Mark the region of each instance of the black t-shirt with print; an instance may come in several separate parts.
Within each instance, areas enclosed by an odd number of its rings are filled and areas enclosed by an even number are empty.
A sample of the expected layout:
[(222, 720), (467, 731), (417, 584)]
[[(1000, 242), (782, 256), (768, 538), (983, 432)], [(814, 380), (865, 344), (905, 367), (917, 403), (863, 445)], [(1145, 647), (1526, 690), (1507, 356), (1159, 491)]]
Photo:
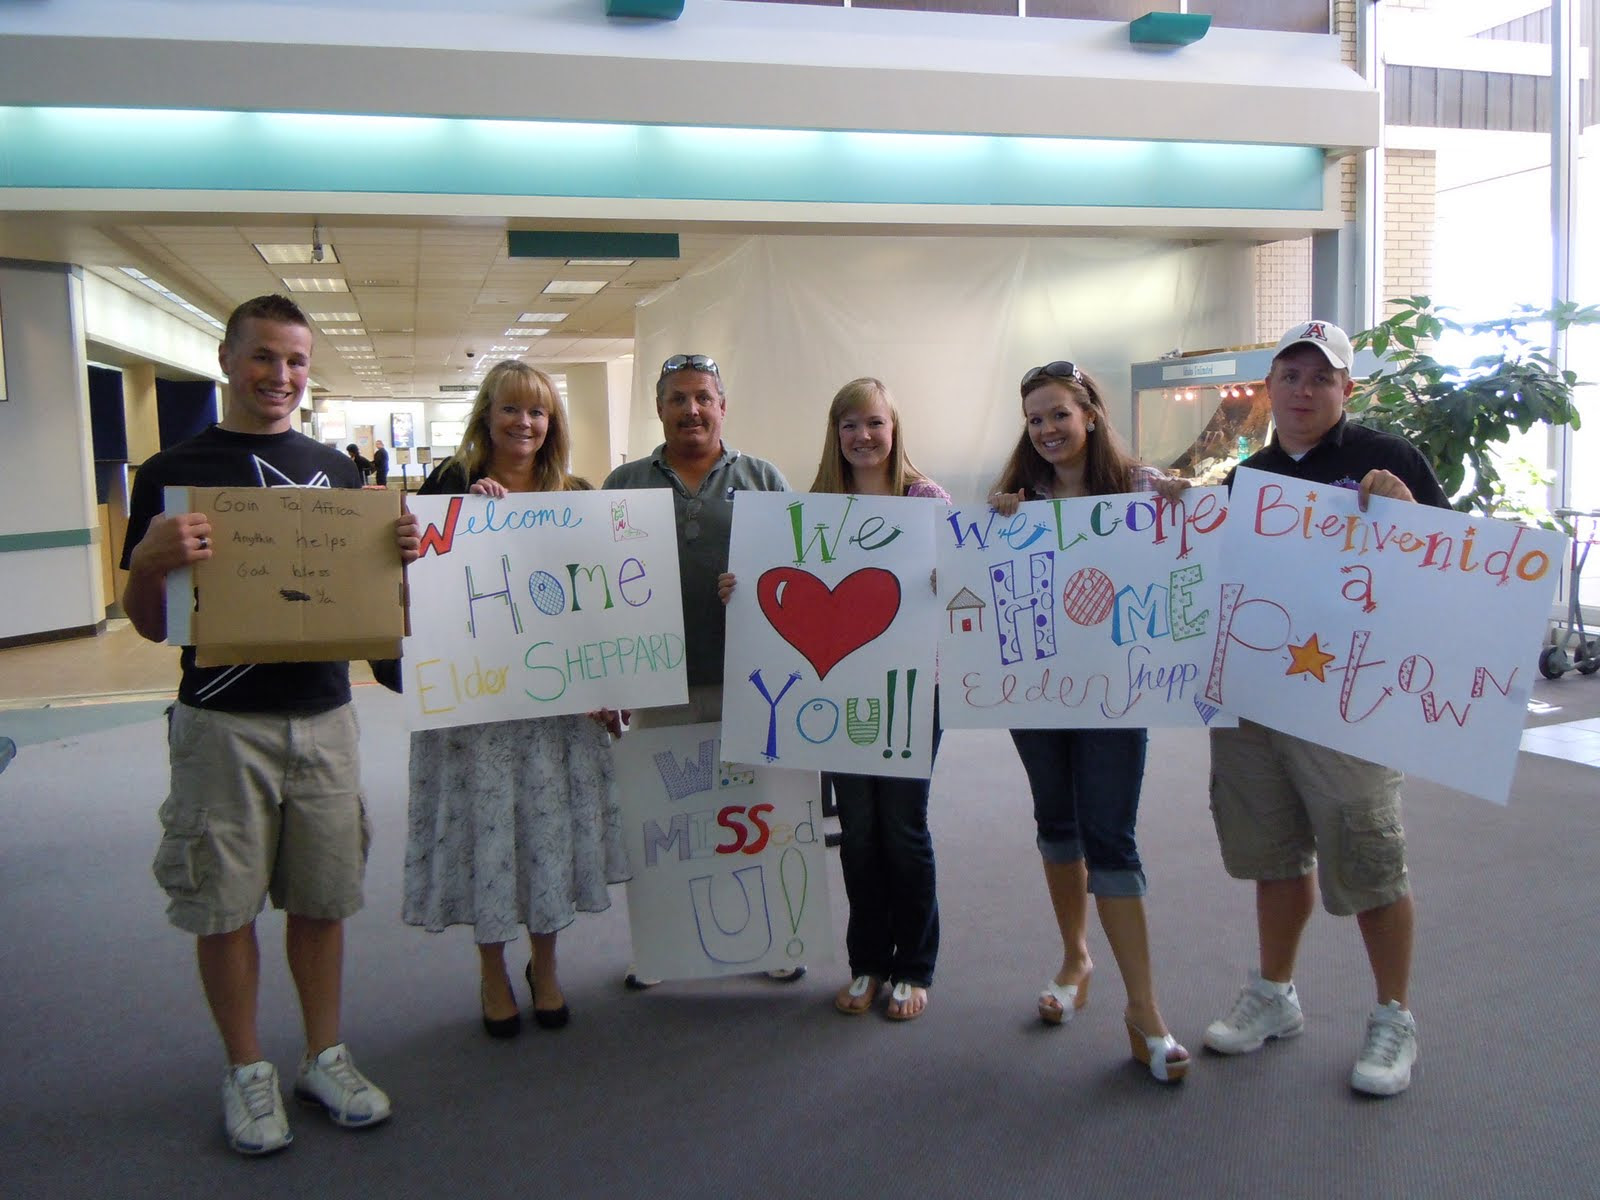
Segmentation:
[[(254, 486), (361, 487), (360, 471), (347, 455), (296, 432), (262, 435), (235, 433), (213, 426), (196, 436), (153, 456), (136, 472), (121, 566), (126, 570), (152, 519), (164, 511), (163, 488), (167, 486), (235, 487)], [(185, 646), (181, 653), (180, 701), (193, 707), (232, 712), (322, 712), (338, 707), (351, 699), (347, 662), (277, 663), (202, 668), (195, 665), (194, 648)]]

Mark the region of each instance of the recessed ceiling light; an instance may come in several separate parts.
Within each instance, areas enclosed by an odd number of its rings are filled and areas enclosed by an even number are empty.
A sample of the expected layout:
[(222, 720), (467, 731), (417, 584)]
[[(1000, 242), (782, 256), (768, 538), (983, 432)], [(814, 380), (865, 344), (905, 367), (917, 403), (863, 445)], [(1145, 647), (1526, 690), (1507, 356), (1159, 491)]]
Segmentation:
[(526, 352), (530, 347), (527, 345), (494, 345), (489, 348), (489, 353), (508, 353), (517, 354)]
[(355, 343), (351, 344), (336, 344), (334, 347), (342, 353), (355, 353), (372, 351), (373, 347), (367, 343)]
[(631, 266), (636, 260), (629, 258), (575, 258), (566, 260), (566, 266)]
[(544, 327), (521, 326), (505, 329), (505, 336), (512, 337), (527, 337), (542, 336), (549, 333), (549, 329)]
[(320, 324), (324, 324), (328, 322), (353, 322), (361, 320), (360, 314), (356, 312), (312, 312), (307, 314), (310, 319)]
[(148, 287), (168, 301), (218, 330), (226, 328), (223, 323), (138, 269), (130, 267), (120, 267), (119, 270)]
[(364, 360), (376, 360), (376, 354), (347, 353), (343, 356), (349, 360), (355, 361)]
[(341, 277), (283, 277), (282, 282), (291, 292), (316, 292), (320, 293), (349, 292), (347, 281)]
[(336, 336), (366, 336), (366, 330), (361, 326), (341, 326), (337, 327), (324, 327), (322, 331), (325, 335)]
[(267, 264), (308, 264), (313, 263), (336, 264), (340, 261), (331, 245), (316, 243), (270, 244), (252, 243)]
[(542, 290), (544, 294), (558, 294), (591, 295), (603, 289), (606, 285), (606, 281), (572, 280), (551, 280)]
[(565, 320), (569, 314), (565, 313), (535, 312), (525, 312), (519, 316), (518, 321), (521, 322), (541, 324), (552, 324)]

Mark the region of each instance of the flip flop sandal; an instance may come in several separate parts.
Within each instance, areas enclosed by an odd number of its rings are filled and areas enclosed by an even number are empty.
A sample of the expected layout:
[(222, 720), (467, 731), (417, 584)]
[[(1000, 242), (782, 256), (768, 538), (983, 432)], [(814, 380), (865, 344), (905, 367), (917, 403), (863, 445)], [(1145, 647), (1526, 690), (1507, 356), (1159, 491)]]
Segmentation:
[[(834, 1004), (836, 1010), (845, 1015), (863, 1015), (871, 1009), (882, 986), (881, 981), (869, 975), (862, 974), (854, 977), (846, 989), (842, 989), (835, 997)], [(864, 997), (866, 1002), (860, 1003)]]

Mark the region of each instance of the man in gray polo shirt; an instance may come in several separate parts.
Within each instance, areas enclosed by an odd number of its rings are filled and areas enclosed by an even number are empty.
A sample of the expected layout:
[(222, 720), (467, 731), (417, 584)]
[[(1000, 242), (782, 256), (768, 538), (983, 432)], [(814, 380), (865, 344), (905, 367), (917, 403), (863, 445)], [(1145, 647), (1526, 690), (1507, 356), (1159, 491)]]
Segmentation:
[[(789, 485), (774, 464), (727, 447), (721, 435), (726, 406), (724, 387), (716, 361), (701, 354), (678, 354), (665, 359), (656, 386), (656, 408), (666, 440), (647, 457), (619, 465), (603, 482), (604, 489), (671, 488), (674, 502), (685, 632), (688, 704), (640, 710), (634, 720), (640, 728), (721, 721), (726, 613), (717, 591), (718, 576), (727, 570), (734, 494), (738, 491), (789, 491)], [(799, 979), (804, 966), (767, 973), (777, 980)], [(625, 982), (634, 988), (652, 985), (630, 971)]]
[(665, 360), (656, 387), (656, 408), (666, 440), (647, 457), (619, 465), (603, 482), (603, 489), (671, 488), (674, 502), (685, 630), (689, 704), (638, 712), (639, 724), (657, 726), (720, 721), (725, 637), (725, 611), (717, 593), (717, 577), (727, 570), (734, 494), (738, 491), (788, 491), (790, 487), (775, 465), (725, 446), (721, 434), (727, 403), (717, 363), (705, 355), (675, 355)]

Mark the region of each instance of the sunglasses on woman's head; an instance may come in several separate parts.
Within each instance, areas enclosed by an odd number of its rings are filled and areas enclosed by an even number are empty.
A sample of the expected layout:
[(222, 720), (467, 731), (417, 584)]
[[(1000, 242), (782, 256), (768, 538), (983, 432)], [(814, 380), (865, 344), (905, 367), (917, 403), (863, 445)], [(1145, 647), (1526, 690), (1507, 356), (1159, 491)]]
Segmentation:
[(1032, 369), (1025, 373), (1021, 381), (1020, 388), (1025, 393), (1034, 385), (1043, 381), (1052, 379), (1073, 381), (1087, 387), (1087, 382), (1082, 372), (1072, 361), (1058, 360)]

